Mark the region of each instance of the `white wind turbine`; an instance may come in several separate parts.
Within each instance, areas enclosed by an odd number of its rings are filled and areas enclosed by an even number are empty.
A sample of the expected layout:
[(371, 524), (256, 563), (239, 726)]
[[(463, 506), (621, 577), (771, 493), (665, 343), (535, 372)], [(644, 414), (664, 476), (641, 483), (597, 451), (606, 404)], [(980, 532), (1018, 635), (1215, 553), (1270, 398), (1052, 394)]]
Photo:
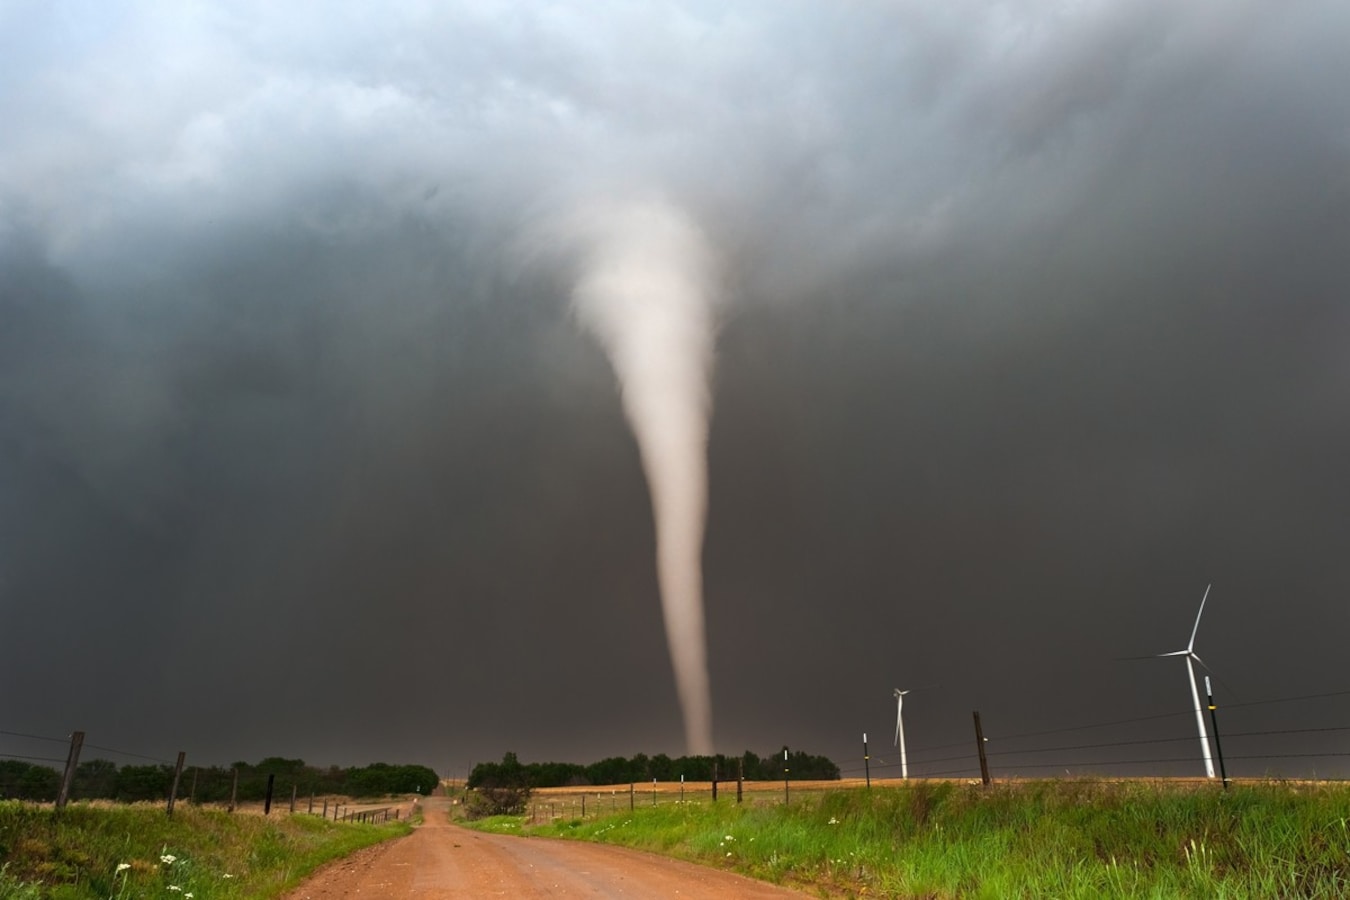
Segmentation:
[(1208, 585), (1204, 593), (1187, 648), (1166, 653), (1156, 654), (1154, 658), (1183, 657), (1186, 663), (1205, 769), (1208, 778), (1215, 778), (1215, 771), (1208, 738), (1205, 727), (1203, 714), (1195, 676), (1193, 663), (1199, 663), (1203, 668), (1209, 669), (1194, 651), (1196, 636), (1200, 619), (1212, 584)]
[(902, 779), (907, 779), (908, 775), (906, 750), (904, 738), (902, 715), (903, 703), (903, 696), (911, 692), (910, 690), (901, 690), (897, 688), (893, 690), (897, 701), (897, 715), (895, 737), (895, 745), (899, 747), (902, 775)]

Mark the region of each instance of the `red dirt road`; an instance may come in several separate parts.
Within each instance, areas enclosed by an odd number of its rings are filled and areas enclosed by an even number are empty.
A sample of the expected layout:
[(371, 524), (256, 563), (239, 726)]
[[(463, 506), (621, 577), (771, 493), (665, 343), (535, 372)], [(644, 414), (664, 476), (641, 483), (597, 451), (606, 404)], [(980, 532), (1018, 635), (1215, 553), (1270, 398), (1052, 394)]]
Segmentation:
[(425, 802), (425, 822), (409, 836), (364, 850), (329, 865), (287, 896), (284, 900), (330, 900), (334, 898), (413, 897), (426, 899), (498, 897), (701, 898), (715, 900), (781, 900), (809, 895), (724, 872), (629, 849), (577, 842), (485, 834), (449, 824), (445, 800), (436, 797)]

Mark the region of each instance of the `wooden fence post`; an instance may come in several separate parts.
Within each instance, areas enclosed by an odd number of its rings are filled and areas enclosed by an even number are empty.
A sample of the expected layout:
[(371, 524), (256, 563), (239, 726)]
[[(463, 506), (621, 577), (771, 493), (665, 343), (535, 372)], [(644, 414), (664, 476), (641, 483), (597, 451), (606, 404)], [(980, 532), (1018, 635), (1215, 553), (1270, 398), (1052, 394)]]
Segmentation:
[(185, 755), (185, 751), (179, 751), (177, 757), (171, 788), (169, 795), (167, 807), (167, 815), (172, 816), (177, 795), (182, 771), (184, 765)]
[(863, 740), (864, 760), (865, 770), (866, 786), (870, 791), (870, 757), (868, 749), (868, 743), (867, 734), (863, 732)]
[(235, 811), (237, 803), (237, 794), (239, 771), (237, 767), (232, 769), (232, 785), (228, 810), (231, 814)]
[(980, 764), (982, 781), (983, 785), (987, 787), (990, 783), (990, 778), (985, 747), (986, 740), (982, 732), (980, 716), (979, 711), (974, 711), (973, 714), (977, 743), (978, 755)]
[(71, 735), (71, 741), (66, 764), (56, 804), (56, 809), (60, 810), (64, 808), (69, 798), (74, 775), (76, 770), (84, 736), (84, 731), (74, 731)]
[(275, 773), (270, 773), (267, 779), (264, 808), (264, 815), (270, 815), (270, 812), (273, 796)]

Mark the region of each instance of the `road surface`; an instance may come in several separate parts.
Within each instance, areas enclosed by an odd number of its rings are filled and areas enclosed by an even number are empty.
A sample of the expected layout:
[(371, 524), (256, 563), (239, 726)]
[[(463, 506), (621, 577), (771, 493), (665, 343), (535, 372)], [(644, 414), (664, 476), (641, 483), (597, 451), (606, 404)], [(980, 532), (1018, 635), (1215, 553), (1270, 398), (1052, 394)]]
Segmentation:
[(425, 800), (424, 823), (409, 836), (359, 851), (326, 867), (288, 895), (284, 900), (335, 900), (339, 898), (413, 897), (422, 899), (503, 897), (516, 898), (569, 897), (616, 898), (705, 898), (709, 900), (779, 900), (809, 895), (717, 870), (625, 848), (579, 842), (485, 834), (449, 824), (445, 799)]

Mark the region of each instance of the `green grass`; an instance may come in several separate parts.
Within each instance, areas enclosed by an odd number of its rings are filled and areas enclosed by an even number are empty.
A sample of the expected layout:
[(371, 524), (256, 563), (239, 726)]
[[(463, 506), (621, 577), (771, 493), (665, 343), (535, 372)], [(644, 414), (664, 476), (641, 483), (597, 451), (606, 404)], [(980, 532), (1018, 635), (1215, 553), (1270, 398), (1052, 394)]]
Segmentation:
[(323, 863), (373, 843), (407, 833), (412, 825), (406, 821), (376, 825), (336, 823), (314, 816), (277, 814), (267, 817), (180, 805), (171, 820), (160, 805), (98, 806), (74, 803), (58, 815), (50, 808), (8, 800), (0, 804), (0, 900), (38, 898), (57, 900), (192, 896), (193, 900), (275, 898)]
[(771, 881), (811, 887), (823, 895), (911, 898), (1204, 898), (1340, 898), (1350, 896), (1350, 786), (1273, 783), (1236, 785), (1227, 794), (1210, 785), (1199, 787), (1150, 782), (1041, 781), (990, 786), (926, 782), (793, 796), (791, 806), (697, 802), (668, 804), (530, 827), (527, 819), (499, 817), (481, 825), (492, 830), (550, 835), (627, 845), (720, 866)]

